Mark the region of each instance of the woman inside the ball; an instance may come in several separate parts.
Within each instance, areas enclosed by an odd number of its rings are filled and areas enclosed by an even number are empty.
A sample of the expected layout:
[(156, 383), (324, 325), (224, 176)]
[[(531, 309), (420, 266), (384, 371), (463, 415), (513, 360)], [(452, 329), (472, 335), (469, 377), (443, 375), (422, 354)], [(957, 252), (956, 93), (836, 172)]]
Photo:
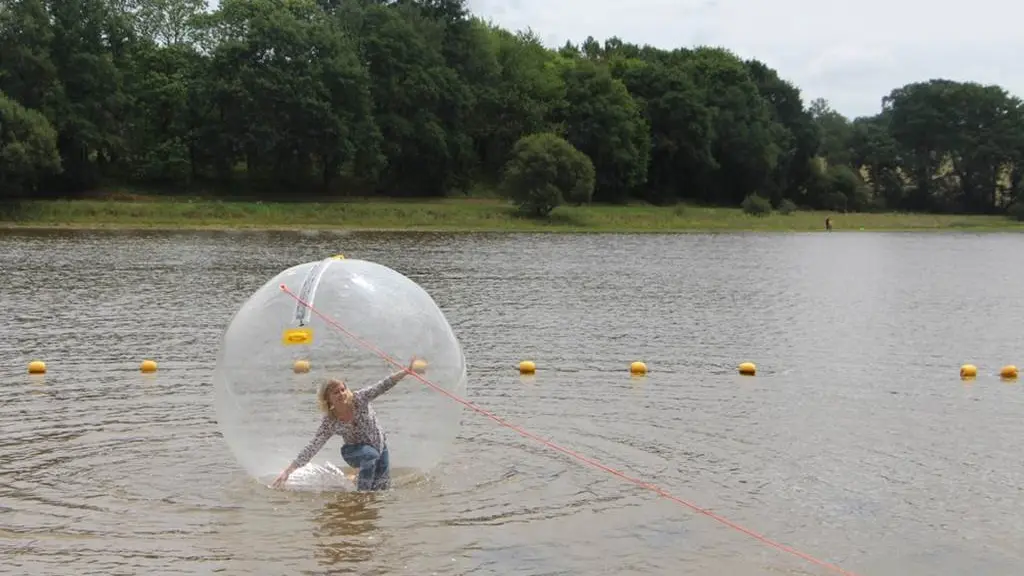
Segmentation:
[(390, 468), (386, 434), (378, 422), (375, 411), (371, 404), (373, 400), (390, 390), (411, 371), (422, 371), (423, 362), (414, 358), (409, 367), (396, 372), (373, 385), (354, 391), (341, 379), (329, 379), (318, 390), (318, 404), (324, 415), (314, 437), (287, 468), (277, 477), (272, 486), (276, 488), (282, 486), (296, 469), (306, 465), (334, 435), (342, 436), (344, 443), (341, 449), (341, 456), (347, 464), (358, 471), (357, 489), (361, 491), (374, 491), (385, 490), (390, 487)]

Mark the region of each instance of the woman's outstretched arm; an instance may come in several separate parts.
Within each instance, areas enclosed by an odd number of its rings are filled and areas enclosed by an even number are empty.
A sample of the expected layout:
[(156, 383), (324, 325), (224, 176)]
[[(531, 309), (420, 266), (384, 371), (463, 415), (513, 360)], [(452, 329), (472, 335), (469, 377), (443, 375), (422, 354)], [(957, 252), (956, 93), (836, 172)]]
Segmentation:
[(366, 387), (354, 392), (355, 395), (366, 401), (371, 401), (390, 390), (409, 373), (416, 360), (415, 358), (408, 367), (394, 373), (373, 385)]
[(274, 482), (272, 486), (277, 487), (283, 484), (287, 480), (291, 473), (305, 465), (320, 451), (333, 434), (332, 426), (333, 424), (329, 416), (325, 416), (322, 420), (314, 436), (293, 461), (278, 477)]

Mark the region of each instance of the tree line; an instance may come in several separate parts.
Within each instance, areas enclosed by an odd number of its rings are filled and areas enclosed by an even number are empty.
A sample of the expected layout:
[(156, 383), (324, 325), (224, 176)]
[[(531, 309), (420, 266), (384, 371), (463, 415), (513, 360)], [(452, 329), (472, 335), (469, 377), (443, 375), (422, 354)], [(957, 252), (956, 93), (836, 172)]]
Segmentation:
[[(504, 177), (534, 188), (564, 176), (555, 161), (537, 163), (548, 154), (562, 155), (581, 176), (565, 185), (574, 201), (618, 203), (636, 199), (665, 205), (680, 201), (735, 206), (754, 195), (771, 203), (841, 211), (894, 210), (1001, 214), (1018, 209), (1024, 172), (1024, 104), (1001, 87), (937, 79), (907, 84), (884, 96), (878, 115), (849, 120), (820, 99), (806, 102), (799, 88), (764, 63), (712, 47), (662, 49), (610, 39), (546, 48), (533, 33), (507, 31), (471, 15), (464, 0), (221, 0), (213, 11), (201, 0), (0, 0), (0, 196), (71, 196), (110, 185), (244, 193), (269, 199), (307, 195), (443, 196), (499, 187)], [(543, 146), (552, 137), (569, 145)]]

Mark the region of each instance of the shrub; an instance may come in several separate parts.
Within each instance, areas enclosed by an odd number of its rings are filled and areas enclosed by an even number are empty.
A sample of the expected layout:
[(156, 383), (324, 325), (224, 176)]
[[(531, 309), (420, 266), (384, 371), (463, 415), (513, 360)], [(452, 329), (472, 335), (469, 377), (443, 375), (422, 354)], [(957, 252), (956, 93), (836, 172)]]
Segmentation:
[(778, 209), (779, 212), (784, 215), (788, 215), (793, 213), (797, 211), (797, 207), (795, 203), (789, 199), (783, 199), (780, 203)]
[(516, 143), (504, 168), (499, 189), (503, 195), (518, 205), (519, 209), (530, 216), (544, 217), (564, 202), (583, 204), (591, 202), (595, 184), (595, 170), (590, 158), (562, 138), (552, 133), (538, 133), (525, 136)]
[(753, 194), (746, 197), (741, 204), (741, 208), (746, 214), (758, 216), (765, 216), (771, 213), (772, 207), (769, 200), (756, 194)]
[(1009, 206), (1008, 211), (1008, 215), (1012, 218), (1018, 221), (1024, 221), (1024, 201), (1018, 201)]

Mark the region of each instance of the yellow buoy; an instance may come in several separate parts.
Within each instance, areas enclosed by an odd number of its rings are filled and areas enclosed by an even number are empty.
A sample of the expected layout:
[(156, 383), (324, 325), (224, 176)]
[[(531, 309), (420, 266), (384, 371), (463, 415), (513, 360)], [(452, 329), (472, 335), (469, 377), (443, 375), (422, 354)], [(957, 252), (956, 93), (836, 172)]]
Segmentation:
[(147, 360), (143, 360), (140, 366), (140, 371), (144, 373), (151, 373), (157, 371), (157, 366), (156, 362), (148, 359)]
[(643, 375), (647, 373), (647, 368), (646, 364), (640, 361), (633, 361), (630, 366), (630, 373), (634, 375)]
[(960, 369), (960, 377), (963, 379), (971, 379), (977, 377), (977, 366), (970, 364), (963, 364)]
[(31, 361), (28, 366), (28, 373), (33, 374), (44, 374), (46, 371), (46, 366), (44, 362), (36, 360), (37, 361)]
[(308, 373), (310, 370), (310, 362), (307, 360), (296, 360), (293, 364), (293, 371), (298, 374), (304, 373)]
[(756, 367), (754, 363), (748, 362), (744, 362), (739, 365), (738, 370), (741, 375), (752, 376), (756, 374)]
[(1000, 372), (1000, 377), (1004, 379), (1018, 379), (1018, 368), (1013, 365), (1008, 365), (1003, 367)]
[(423, 374), (426, 370), (427, 366), (427, 362), (421, 359), (416, 359), (412, 364), (412, 371), (418, 374)]
[(534, 362), (526, 360), (520, 362), (519, 366), (519, 370), (521, 374), (533, 374), (536, 370), (536, 366)]

